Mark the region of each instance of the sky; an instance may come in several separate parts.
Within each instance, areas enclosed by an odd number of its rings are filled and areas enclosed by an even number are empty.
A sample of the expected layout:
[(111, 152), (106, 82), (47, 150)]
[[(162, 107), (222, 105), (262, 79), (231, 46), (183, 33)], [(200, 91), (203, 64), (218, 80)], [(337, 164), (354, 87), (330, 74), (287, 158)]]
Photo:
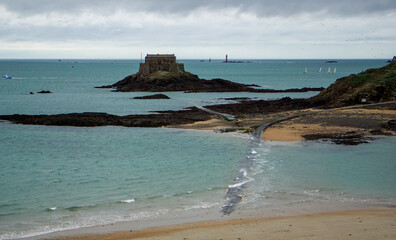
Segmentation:
[(225, 0), (0, 0), (0, 59), (36, 58), (71, 59), (140, 59), (141, 55), (156, 53), (173, 53), (180, 59), (223, 59), (227, 53), (230, 59), (340, 59), (373, 58), (391, 59), (396, 53), (396, 0)]

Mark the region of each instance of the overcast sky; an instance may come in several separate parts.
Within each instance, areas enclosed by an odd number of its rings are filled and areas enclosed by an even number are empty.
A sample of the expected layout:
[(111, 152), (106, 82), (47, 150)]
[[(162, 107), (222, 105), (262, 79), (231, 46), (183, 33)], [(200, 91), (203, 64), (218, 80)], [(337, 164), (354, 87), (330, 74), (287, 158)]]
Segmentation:
[(259, 59), (332, 58), (390, 58), (396, 55), (396, 0), (247, 0), (243, 1), (228, 0), (85, 0), (0, 0), (0, 58), (86, 58), (139, 59), (141, 54), (154, 53), (175, 53), (178, 58), (189, 59), (223, 58), (227, 53), (231, 59)]

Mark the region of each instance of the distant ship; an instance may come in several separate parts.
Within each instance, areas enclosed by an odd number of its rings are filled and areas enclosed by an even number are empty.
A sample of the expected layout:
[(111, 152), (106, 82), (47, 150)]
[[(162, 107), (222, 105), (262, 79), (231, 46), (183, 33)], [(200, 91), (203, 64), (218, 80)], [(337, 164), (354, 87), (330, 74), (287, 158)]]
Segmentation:
[(12, 79), (12, 77), (7, 75), (6, 73), (2, 78), (3, 79)]

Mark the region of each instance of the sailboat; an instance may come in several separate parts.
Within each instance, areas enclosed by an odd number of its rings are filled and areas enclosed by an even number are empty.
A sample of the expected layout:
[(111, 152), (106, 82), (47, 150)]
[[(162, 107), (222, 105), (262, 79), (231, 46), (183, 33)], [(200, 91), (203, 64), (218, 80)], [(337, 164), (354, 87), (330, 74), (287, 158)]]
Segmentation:
[(336, 72), (336, 68), (334, 68), (333, 74), (337, 73)]
[(1, 78), (4, 79), (12, 79), (12, 77), (6, 74)]
[(307, 68), (305, 68), (304, 73), (305, 75), (307, 72)]
[(320, 67), (318, 71), (320, 74), (322, 70), (322, 67)]
[(331, 68), (329, 66), (328, 71), (328, 73), (331, 73)]

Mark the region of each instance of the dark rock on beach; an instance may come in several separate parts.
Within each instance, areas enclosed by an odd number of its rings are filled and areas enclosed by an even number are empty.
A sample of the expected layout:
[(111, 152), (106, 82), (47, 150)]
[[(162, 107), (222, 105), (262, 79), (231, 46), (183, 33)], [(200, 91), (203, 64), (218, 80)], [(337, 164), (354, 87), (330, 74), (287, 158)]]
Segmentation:
[(134, 99), (170, 99), (167, 95), (161, 94), (155, 94), (153, 95), (142, 96), (131, 98)]
[(290, 97), (286, 97), (278, 100), (259, 100), (243, 101), (239, 103), (227, 104), (215, 105), (207, 106), (205, 107), (209, 109), (218, 112), (226, 113), (231, 115), (248, 114), (260, 113), (265, 114), (279, 112), (283, 111), (298, 110), (304, 109), (312, 107), (317, 107), (318, 105), (308, 99), (291, 99)]
[(396, 120), (389, 120), (387, 123), (382, 125), (382, 127), (389, 130), (396, 131)]
[(364, 143), (369, 143), (373, 138), (360, 135), (348, 135), (336, 134), (332, 133), (334, 134), (315, 134), (303, 135), (304, 139), (307, 140), (319, 140), (330, 141), (336, 144), (343, 145), (358, 145)]
[(246, 101), (251, 100), (254, 98), (244, 97), (235, 97), (233, 98), (220, 98), (220, 100), (224, 100), (237, 101)]

